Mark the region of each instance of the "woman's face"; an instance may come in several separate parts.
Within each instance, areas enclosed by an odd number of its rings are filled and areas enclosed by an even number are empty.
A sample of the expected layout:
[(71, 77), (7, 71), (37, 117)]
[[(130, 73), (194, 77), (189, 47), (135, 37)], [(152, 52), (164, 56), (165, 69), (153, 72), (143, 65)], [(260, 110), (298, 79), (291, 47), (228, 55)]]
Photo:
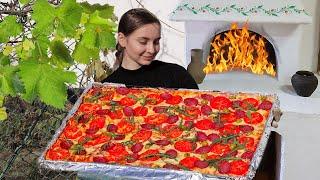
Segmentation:
[(159, 24), (154, 23), (152, 24), (147, 24), (137, 29), (127, 36), (119, 35), (119, 42), (121, 46), (125, 48), (124, 53), (123, 61), (122, 63), (125, 68), (130, 69), (137, 69), (144, 65), (148, 65), (152, 62), (159, 51), (160, 50), (160, 46), (159, 42), (161, 37), (160, 33), (161, 29)]

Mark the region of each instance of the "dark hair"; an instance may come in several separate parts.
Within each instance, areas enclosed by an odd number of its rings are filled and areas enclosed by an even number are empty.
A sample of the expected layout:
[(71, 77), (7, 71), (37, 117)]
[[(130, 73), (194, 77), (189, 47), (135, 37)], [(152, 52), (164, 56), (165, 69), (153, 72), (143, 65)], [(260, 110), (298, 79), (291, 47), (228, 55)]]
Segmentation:
[[(126, 12), (126, 13), (121, 16), (118, 27), (118, 33), (122, 33), (126, 36), (130, 35), (133, 32), (137, 29), (144, 25), (149, 24), (156, 23), (160, 25), (161, 26), (159, 19), (153, 14), (149, 11), (143, 8), (135, 8)], [(117, 50), (115, 54), (116, 56), (116, 64), (119, 65), (121, 64), (123, 57), (123, 53), (124, 49), (118, 42), (116, 45), (116, 50)]]

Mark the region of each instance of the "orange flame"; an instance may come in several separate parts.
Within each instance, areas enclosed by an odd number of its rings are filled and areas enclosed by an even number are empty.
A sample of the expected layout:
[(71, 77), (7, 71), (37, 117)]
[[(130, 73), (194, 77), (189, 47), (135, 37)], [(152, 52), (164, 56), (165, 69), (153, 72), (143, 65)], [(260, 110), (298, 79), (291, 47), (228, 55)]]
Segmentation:
[(239, 30), (236, 23), (233, 23), (230, 30), (224, 33), (224, 39), (220, 34), (216, 36), (213, 40), (211, 44), (211, 51), (207, 59), (207, 64), (203, 71), (207, 74), (213, 72), (222, 72), (229, 71), (233, 69), (241, 69), (246, 71), (251, 70), (253, 73), (262, 75), (262, 74), (266, 73), (272, 76), (276, 75), (273, 64), (268, 61), (268, 53), (265, 46), (265, 39), (261, 36), (257, 37), (256, 35), (249, 32), (247, 24), (245, 24), (243, 28)]

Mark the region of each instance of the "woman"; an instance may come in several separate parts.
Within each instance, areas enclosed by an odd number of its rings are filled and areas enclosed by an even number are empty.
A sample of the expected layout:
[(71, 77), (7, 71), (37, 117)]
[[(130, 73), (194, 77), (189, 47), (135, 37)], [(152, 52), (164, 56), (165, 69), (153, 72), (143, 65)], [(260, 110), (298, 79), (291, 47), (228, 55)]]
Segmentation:
[(199, 89), (196, 83), (189, 73), (182, 67), (178, 65), (159, 61), (154, 59), (160, 49), (161, 27), (160, 21), (151, 13), (147, 9), (137, 8), (128, 11), (121, 17), (118, 29), (118, 42), (116, 46), (117, 50), (116, 55), (117, 59), (116, 63), (119, 65), (118, 69), (101, 82), (108, 82), (125, 84), (127, 86), (150, 87), (181, 88), (192, 89)]

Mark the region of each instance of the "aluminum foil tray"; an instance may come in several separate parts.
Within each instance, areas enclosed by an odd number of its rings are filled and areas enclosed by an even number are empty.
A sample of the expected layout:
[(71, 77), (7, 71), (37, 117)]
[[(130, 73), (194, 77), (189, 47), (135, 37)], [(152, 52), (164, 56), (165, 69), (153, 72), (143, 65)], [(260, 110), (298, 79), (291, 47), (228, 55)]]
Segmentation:
[[(271, 124), (273, 117), (273, 110), (279, 109), (279, 102), (278, 97), (274, 94), (265, 94), (234, 92), (218, 92), (222, 95), (227, 94), (231, 96), (235, 96), (242, 93), (250, 96), (250, 94), (257, 96), (258, 95), (262, 97), (266, 96), (273, 99), (273, 103), (264, 126), (264, 129), (258, 144), (254, 152), (247, 172), (243, 175), (234, 175), (230, 176), (225, 174), (218, 173), (217, 175), (202, 174), (196, 171), (165, 169), (167, 168), (151, 168), (139, 166), (133, 166), (113, 164), (86, 162), (76, 162), (56, 160), (47, 160), (46, 155), (48, 151), (55, 143), (64, 130), (69, 120), (77, 111), (87, 93), (94, 87), (104, 87), (108, 86), (113, 87), (124, 87), (124, 85), (119, 84), (107, 83), (103, 84), (99, 83), (93, 83), (87, 87), (63, 121), (61, 125), (57, 130), (55, 134), (38, 160), (41, 167), (53, 170), (72, 171), (77, 171), (93, 177), (93, 179), (100, 177), (111, 179), (115, 179), (119, 178), (124, 179), (214, 179), (218, 180), (223, 179), (238, 180), (251, 179), (253, 178), (261, 160), (272, 129)], [(180, 89), (183, 91), (194, 91), (198, 92), (198, 90), (192, 90)], [(211, 91), (199, 91), (201, 92), (214, 93)], [(180, 91), (180, 90), (171, 90), (174, 91)]]

